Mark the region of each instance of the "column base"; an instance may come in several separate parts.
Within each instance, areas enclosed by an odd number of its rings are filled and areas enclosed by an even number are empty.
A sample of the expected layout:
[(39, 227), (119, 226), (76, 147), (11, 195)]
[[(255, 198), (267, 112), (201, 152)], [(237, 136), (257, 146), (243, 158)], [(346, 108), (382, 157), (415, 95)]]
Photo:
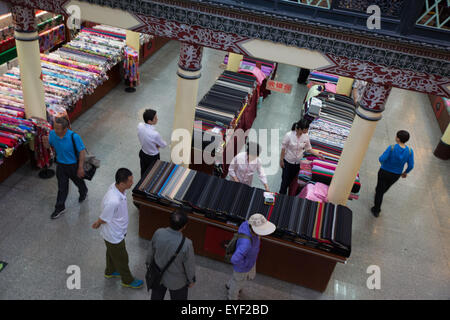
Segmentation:
[(434, 151), (434, 155), (438, 158), (443, 160), (447, 160), (450, 159), (450, 145), (447, 144), (441, 140), (437, 146)]

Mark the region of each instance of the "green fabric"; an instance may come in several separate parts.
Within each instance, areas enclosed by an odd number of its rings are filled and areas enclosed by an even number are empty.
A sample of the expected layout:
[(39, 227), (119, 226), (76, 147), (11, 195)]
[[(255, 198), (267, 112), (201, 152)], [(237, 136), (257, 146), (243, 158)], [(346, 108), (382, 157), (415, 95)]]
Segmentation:
[(128, 255), (125, 244), (125, 240), (123, 240), (117, 244), (113, 244), (105, 240), (106, 248), (107, 248), (106, 255), (106, 264), (105, 275), (109, 275), (113, 273), (113, 272), (117, 272), (121, 275), (122, 283), (126, 284), (130, 284), (134, 279), (129, 269), (128, 263), (129, 263)]
[(16, 47), (14, 47), (12, 48), (7, 50), (0, 54), (0, 65), (1, 65), (14, 59), (17, 57), (17, 52)]

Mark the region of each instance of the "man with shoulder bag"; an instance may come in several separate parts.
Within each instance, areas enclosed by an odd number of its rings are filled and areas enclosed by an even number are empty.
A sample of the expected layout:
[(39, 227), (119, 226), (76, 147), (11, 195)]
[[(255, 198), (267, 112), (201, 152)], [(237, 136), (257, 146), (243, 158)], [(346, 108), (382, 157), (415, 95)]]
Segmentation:
[(167, 289), (169, 289), (171, 300), (187, 300), (188, 296), (188, 288), (192, 288), (195, 283), (195, 261), (193, 245), (191, 240), (184, 237), (182, 233), (186, 226), (188, 219), (187, 214), (180, 209), (171, 213), (170, 220), (170, 227), (166, 228), (161, 228), (155, 231), (150, 244), (146, 262), (147, 266), (147, 273), (146, 277), (148, 289), (152, 289), (151, 300), (163, 300)]
[(66, 211), (65, 202), (67, 198), (69, 187), (69, 179), (73, 181), (78, 188), (79, 192), (79, 203), (83, 202), (87, 198), (88, 189), (83, 179), (85, 175), (84, 167), (86, 156), (86, 149), (80, 136), (69, 129), (69, 121), (65, 118), (56, 118), (54, 125), (54, 130), (51, 130), (49, 136), (44, 137), (43, 141), (46, 148), (54, 147), (56, 154), (56, 175), (58, 182), (58, 194), (55, 209), (51, 216), (51, 219), (59, 218)]

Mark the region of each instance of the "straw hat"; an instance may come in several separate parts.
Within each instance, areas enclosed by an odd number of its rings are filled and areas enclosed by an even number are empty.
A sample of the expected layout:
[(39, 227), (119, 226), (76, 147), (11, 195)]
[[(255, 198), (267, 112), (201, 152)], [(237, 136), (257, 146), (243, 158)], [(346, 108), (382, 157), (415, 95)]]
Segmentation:
[(248, 221), (249, 225), (251, 226), (253, 231), (258, 235), (263, 236), (268, 235), (272, 233), (276, 230), (276, 226), (272, 223), (268, 221), (267, 220), (262, 214), (256, 213), (251, 216)]

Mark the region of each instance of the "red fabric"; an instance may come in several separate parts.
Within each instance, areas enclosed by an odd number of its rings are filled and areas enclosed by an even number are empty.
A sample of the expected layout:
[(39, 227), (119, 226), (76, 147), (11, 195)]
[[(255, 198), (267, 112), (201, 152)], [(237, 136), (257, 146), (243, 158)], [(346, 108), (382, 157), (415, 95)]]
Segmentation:
[(225, 249), (224, 245), (227, 241), (231, 240), (233, 236), (233, 232), (232, 232), (215, 227), (211, 226), (207, 226), (206, 229), (204, 241), (204, 251), (214, 255), (223, 256), (225, 255)]

